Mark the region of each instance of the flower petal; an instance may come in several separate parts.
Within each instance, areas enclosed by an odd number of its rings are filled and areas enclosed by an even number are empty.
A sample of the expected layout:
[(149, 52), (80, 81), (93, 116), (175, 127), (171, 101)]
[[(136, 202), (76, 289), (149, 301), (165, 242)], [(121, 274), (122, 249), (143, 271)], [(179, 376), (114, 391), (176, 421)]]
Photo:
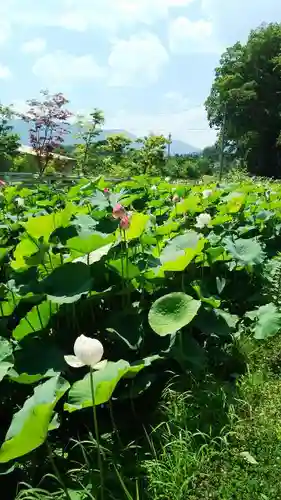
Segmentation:
[(67, 364), (72, 367), (75, 368), (79, 368), (84, 366), (86, 365), (75, 356), (73, 355), (66, 355), (68, 356), (64, 356), (64, 358)]
[(79, 360), (85, 365), (89, 366), (93, 366), (101, 361), (104, 351), (103, 346), (99, 340), (88, 337), (82, 335), (76, 339), (74, 346), (74, 353)]

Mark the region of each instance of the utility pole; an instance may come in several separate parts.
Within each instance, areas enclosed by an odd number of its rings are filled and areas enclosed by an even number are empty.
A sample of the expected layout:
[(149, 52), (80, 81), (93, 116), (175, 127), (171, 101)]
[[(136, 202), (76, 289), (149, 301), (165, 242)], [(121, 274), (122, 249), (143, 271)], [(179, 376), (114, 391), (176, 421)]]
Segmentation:
[(220, 155), (220, 164), (219, 177), (219, 181), (221, 181), (223, 172), (224, 160), (225, 139), (226, 120), (226, 116), (227, 106), (225, 103), (224, 109), (223, 124), (222, 123), (221, 136)]
[(168, 145), (168, 159), (170, 158), (171, 154), (171, 143), (172, 135), (173, 134), (169, 133), (168, 140), (169, 140)]

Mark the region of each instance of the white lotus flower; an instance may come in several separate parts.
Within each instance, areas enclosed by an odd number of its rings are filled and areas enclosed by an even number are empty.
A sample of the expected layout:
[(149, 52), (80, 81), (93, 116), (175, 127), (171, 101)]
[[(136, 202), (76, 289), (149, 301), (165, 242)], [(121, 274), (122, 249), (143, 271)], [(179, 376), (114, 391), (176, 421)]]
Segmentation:
[(84, 335), (80, 335), (76, 340), (74, 344), (74, 355), (64, 356), (64, 358), (68, 365), (74, 368), (79, 368), (84, 366), (88, 366), (96, 370), (100, 370), (104, 368), (107, 364), (107, 360), (101, 361), (104, 353), (104, 349), (102, 344), (99, 340), (87, 337)]
[(211, 216), (207, 213), (201, 213), (196, 219), (196, 224), (195, 226), (200, 229), (204, 228), (205, 227), (209, 226), (209, 225), (211, 221)]
[(212, 190), (204, 190), (202, 193), (203, 199), (207, 199), (208, 197), (212, 195)]
[(171, 178), (170, 177), (166, 177), (165, 180), (165, 182), (168, 182), (166, 183), (170, 182)]
[(18, 196), (15, 200), (15, 201), (19, 207), (23, 207), (25, 205), (24, 200), (23, 198), (19, 197)]
[(157, 191), (157, 186), (156, 185), (152, 185), (151, 188), (152, 191)]

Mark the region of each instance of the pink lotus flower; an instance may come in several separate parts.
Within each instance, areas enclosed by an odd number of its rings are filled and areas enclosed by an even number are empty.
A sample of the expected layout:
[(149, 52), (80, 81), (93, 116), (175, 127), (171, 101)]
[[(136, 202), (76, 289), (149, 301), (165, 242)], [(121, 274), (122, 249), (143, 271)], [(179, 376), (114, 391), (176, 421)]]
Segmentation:
[(6, 182), (2, 180), (0, 180), (0, 187), (5, 187), (6, 186)]
[(127, 230), (130, 226), (130, 219), (128, 215), (125, 215), (125, 216), (121, 218), (120, 223), (120, 228), (124, 230)]
[(118, 202), (113, 209), (112, 214), (113, 218), (117, 219), (121, 219), (126, 216), (126, 212), (124, 207), (120, 204)]

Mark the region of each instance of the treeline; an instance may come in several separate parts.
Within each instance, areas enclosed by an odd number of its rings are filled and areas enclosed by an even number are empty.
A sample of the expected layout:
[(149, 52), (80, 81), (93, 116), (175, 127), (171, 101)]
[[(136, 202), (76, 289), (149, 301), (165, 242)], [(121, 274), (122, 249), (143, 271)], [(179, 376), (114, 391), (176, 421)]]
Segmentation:
[[(37, 172), (41, 175), (57, 172), (70, 172), (82, 175), (97, 175), (104, 172), (111, 176), (122, 177), (143, 174), (166, 176), (177, 178), (198, 178), (204, 174), (211, 174), (217, 159), (216, 148), (207, 148), (202, 155), (170, 156), (168, 152), (169, 139), (161, 135), (150, 135), (133, 141), (124, 134), (113, 134), (100, 141), (99, 137), (103, 129), (105, 119), (102, 111), (96, 108), (87, 116), (75, 116), (76, 144), (73, 146), (67, 145), (67, 137), (70, 132), (69, 120), (74, 118), (68, 107), (69, 102), (62, 93), (51, 94), (47, 91), (41, 91), (41, 98), (27, 101), (27, 111), (23, 114), (15, 113), (11, 107), (0, 106), (0, 171), (11, 170), (21, 172)], [(15, 117), (23, 120), (29, 124), (29, 143), (32, 149), (29, 154), (19, 154), (20, 137), (15, 134), (10, 122)]]

